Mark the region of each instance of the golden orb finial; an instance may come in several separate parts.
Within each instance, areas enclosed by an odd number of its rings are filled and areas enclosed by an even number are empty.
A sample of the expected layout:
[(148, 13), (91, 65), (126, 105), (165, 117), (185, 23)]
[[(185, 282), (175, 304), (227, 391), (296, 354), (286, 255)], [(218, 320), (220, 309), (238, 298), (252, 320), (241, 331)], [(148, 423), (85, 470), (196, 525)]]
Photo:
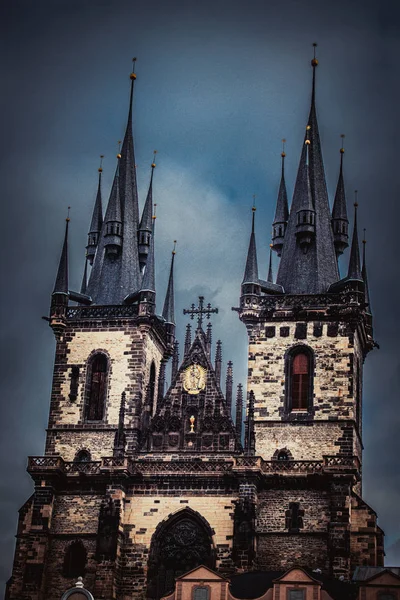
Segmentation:
[(340, 149), (340, 153), (343, 154), (344, 154), (345, 150), (344, 149), (344, 142), (345, 134), (341, 134), (342, 144)]
[(270, 242), (269, 246), (272, 250), (273, 247), (273, 244), (271, 243)]
[(117, 158), (120, 159), (121, 157), (121, 151), (120, 153), (121, 146), (121, 142), (122, 144), (121, 140), (118, 140), (118, 149)]
[(281, 157), (284, 158), (286, 157), (285, 148), (286, 139), (284, 137), (282, 140), (282, 148)]
[(154, 210), (152, 218), (153, 221), (157, 218), (156, 215), (157, 202), (156, 204), (155, 202), (154, 206)]
[(176, 253), (176, 248), (177, 240), (174, 240), (174, 244), (172, 252), (173, 255), (177, 254)]
[(103, 160), (104, 156), (105, 155), (100, 155), (100, 165), (98, 169), (98, 172), (101, 173), (102, 173), (103, 170), (102, 165)]
[(70, 221), (70, 211), (71, 207), (69, 206), (68, 205), (68, 209), (66, 221), (68, 224)]
[(314, 55), (312, 61), (311, 59), (311, 63), (312, 67), (316, 67), (319, 64), (317, 59), (316, 58), (316, 51), (317, 43), (314, 42), (313, 45), (314, 51)]
[(157, 150), (154, 150), (154, 154), (153, 161), (151, 165), (152, 168), (154, 169), (156, 166), (155, 159), (156, 153), (157, 155)]

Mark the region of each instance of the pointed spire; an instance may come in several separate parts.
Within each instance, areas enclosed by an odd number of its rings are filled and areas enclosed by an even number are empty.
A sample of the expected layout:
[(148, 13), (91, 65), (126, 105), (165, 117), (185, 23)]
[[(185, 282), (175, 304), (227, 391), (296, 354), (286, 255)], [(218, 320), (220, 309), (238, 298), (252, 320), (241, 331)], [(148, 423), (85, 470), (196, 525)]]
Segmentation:
[(342, 133), (342, 145), (340, 149), (340, 168), (337, 186), (332, 212), (332, 226), (334, 238), (334, 243), (337, 256), (341, 255), (348, 246), (348, 221), (343, 172), (343, 166), (344, 148), (343, 141), (345, 136)]
[(355, 191), (354, 216), (354, 222), (351, 249), (349, 263), (348, 274), (348, 278), (358, 280), (362, 280), (361, 270), (360, 263), (360, 257), (358, 237), (357, 220), (357, 210), (358, 206), (357, 197), (357, 191)]
[(273, 280), (272, 260), (272, 254), (273, 244), (270, 244), (269, 264), (269, 265), (267, 281), (270, 283), (274, 283)]
[(233, 365), (232, 361), (229, 361), (227, 365), (226, 384), (226, 391), (225, 395), (226, 399), (226, 403), (228, 410), (229, 414), (231, 414), (232, 403), (232, 399), (233, 377)]
[(185, 341), (184, 346), (184, 354), (185, 358), (188, 354), (191, 346), (191, 326), (189, 322), (186, 327)]
[(235, 423), (236, 433), (239, 440), (241, 440), (242, 433), (243, 409), (243, 388), (242, 384), (238, 384), (237, 390), (236, 405), (236, 414)]
[(212, 336), (212, 323), (210, 322), (208, 322), (206, 330), (206, 344), (207, 352), (209, 359), (211, 356)]
[(93, 262), (103, 222), (102, 205), (101, 182), (103, 169), (102, 166), (104, 155), (100, 155), (100, 165), (98, 169), (98, 186), (96, 198), (93, 211), (91, 223), (88, 235), (87, 256), (91, 265)]
[(70, 207), (68, 207), (68, 215), (66, 219), (66, 223), (64, 239), (61, 255), (54, 288), (53, 294), (63, 294), (68, 295), (68, 231), (70, 219), (69, 216)]
[(244, 276), (242, 284), (259, 284), (258, 271), (257, 256), (255, 236), (255, 215), (256, 209), (253, 204), (252, 211), (252, 227), (248, 251)]
[(278, 256), (280, 256), (282, 251), (289, 213), (287, 193), (285, 179), (285, 172), (284, 167), (286, 154), (285, 151), (285, 139), (282, 140), (283, 147), (281, 155), (282, 161), (281, 174), (281, 178), (277, 201), (275, 216), (273, 223), (273, 228), (272, 241), (273, 239), (272, 249), (277, 252)]
[(172, 360), (171, 375), (172, 382), (174, 381), (179, 367), (179, 342), (175, 340), (174, 345)]
[(369, 291), (367, 272), (366, 263), (366, 231), (364, 228), (363, 250), (362, 276), (365, 286), (365, 297), (366, 311), (367, 313), (372, 314)]
[(215, 365), (215, 373), (218, 385), (220, 385), (221, 381), (221, 377), (222, 355), (222, 344), (221, 340), (218, 340), (216, 344)]
[[(315, 103), (316, 83), (316, 69), (318, 62), (315, 56), (316, 43), (314, 49), (314, 57), (311, 62), (313, 73), (311, 105), (305, 139), (309, 141), (308, 148), (303, 146), (297, 180), (286, 231), (284, 244), (276, 283), (284, 288), (286, 294), (314, 294), (326, 292), (330, 285), (337, 281), (339, 277), (336, 255), (334, 246), (330, 212), (318, 126)], [(304, 201), (308, 204), (306, 215), (313, 221), (299, 224), (299, 210), (303, 210), (302, 206)], [(309, 240), (308, 232), (312, 235)], [(311, 211), (315, 211), (314, 216)]]
[(121, 401), (119, 413), (118, 427), (115, 438), (114, 445), (114, 457), (118, 457), (120, 458), (124, 456), (125, 446), (125, 439), (124, 426), (125, 412), (126, 394), (124, 390), (121, 395)]
[(80, 293), (84, 295), (86, 295), (87, 287), (87, 266), (88, 260), (86, 256), (85, 259), (85, 263), (83, 276), (81, 286)]
[(143, 210), (138, 232), (139, 254), (140, 267), (142, 270), (146, 263), (147, 256), (149, 252), (151, 234), (152, 230), (153, 202), (153, 178), (155, 167), (156, 167), (155, 158), (157, 151), (154, 151), (154, 157), (151, 166), (151, 173), (149, 186), (145, 204)]
[(119, 158), (118, 161), (115, 173), (109, 200), (104, 220), (105, 228), (105, 243), (106, 255), (114, 257), (120, 254), (122, 243), (122, 223), (121, 208), (119, 184)]
[(255, 451), (255, 443), (254, 420), (254, 414), (255, 398), (254, 393), (252, 390), (249, 392), (248, 403), (248, 411), (246, 424), (245, 445), (245, 453), (248, 455), (254, 455)]
[(147, 262), (142, 282), (141, 291), (149, 291), (155, 293), (155, 257), (154, 255), (155, 251), (154, 247), (155, 227), (155, 221), (156, 217), (154, 214), (152, 218), (153, 221), (151, 239), (150, 244), (150, 248), (147, 260)]
[(167, 289), (162, 315), (166, 322), (175, 324), (174, 305), (174, 262), (176, 251), (176, 240), (174, 240), (174, 246), (172, 252), (170, 271)]

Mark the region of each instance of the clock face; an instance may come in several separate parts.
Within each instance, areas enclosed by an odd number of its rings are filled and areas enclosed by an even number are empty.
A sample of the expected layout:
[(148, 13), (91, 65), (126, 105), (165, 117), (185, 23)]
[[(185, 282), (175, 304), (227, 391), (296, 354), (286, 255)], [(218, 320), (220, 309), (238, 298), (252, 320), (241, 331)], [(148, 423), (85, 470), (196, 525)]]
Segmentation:
[(204, 389), (205, 389), (206, 383), (207, 372), (205, 368), (195, 363), (191, 365), (184, 370), (183, 377), (183, 386), (185, 390), (190, 394), (195, 395)]

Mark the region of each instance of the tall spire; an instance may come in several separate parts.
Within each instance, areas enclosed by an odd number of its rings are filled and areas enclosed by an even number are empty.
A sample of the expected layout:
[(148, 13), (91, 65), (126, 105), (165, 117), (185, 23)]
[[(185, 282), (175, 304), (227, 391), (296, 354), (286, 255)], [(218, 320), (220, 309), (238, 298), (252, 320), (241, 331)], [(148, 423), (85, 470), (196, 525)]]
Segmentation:
[[(314, 47), (314, 57), (311, 62), (313, 73), (311, 105), (305, 139), (309, 141), (308, 148), (303, 146), (297, 180), (286, 231), (281, 260), (277, 277), (277, 283), (283, 287), (286, 293), (293, 294), (300, 294), (304, 293), (313, 294), (326, 292), (331, 284), (339, 279), (337, 263), (333, 241), (333, 234), (331, 224), (331, 216), (329, 206), (315, 104), (316, 82), (316, 68), (319, 62), (315, 57), (315, 44)], [(311, 195), (312, 208), (315, 212), (315, 222), (308, 224), (314, 227), (314, 235), (309, 244), (303, 245), (305, 236), (295, 234), (302, 229), (298, 221), (300, 205)], [(308, 184), (304, 186), (307, 160), (308, 154), (308, 165), (309, 193)], [(300, 195), (299, 191), (300, 187), (303, 191)]]
[(179, 342), (175, 340), (174, 344), (172, 360), (171, 376), (172, 382), (174, 381), (179, 367)]
[(81, 285), (80, 292), (81, 294), (86, 295), (87, 287), (87, 267), (88, 259), (89, 258), (85, 257), (85, 263), (83, 276)]
[(255, 236), (255, 213), (256, 209), (253, 204), (252, 211), (252, 227), (248, 251), (244, 276), (242, 284), (259, 284), (258, 271), (257, 256)]
[(68, 296), (68, 232), (70, 219), (69, 216), (70, 207), (68, 207), (68, 215), (66, 219), (66, 223), (64, 239), (57, 274), (53, 291), (53, 295), (56, 294), (63, 294)]
[(277, 201), (276, 208), (275, 217), (273, 222), (272, 239), (273, 240), (272, 249), (277, 252), (278, 256), (281, 256), (287, 224), (289, 214), (287, 193), (285, 179), (285, 172), (284, 168), (286, 155), (285, 150), (285, 138), (282, 141), (283, 146), (281, 156), (282, 160), (281, 173), (281, 178)]
[(147, 258), (147, 262), (142, 282), (141, 289), (142, 292), (146, 292), (149, 291), (155, 294), (155, 250), (154, 246), (155, 228), (155, 223), (156, 217), (154, 214), (152, 217), (153, 224), (152, 225), (152, 231), (150, 243), (150, 248), (149, 253)]
[(162, 315), (166, 322), (175, 324), (174, 303), (174, 262), (176, 251), (176, 240), (174, 240), (174, 246), (172, 252), (170, 271), (167, 289)]
[(134, 84), (136, 79), (136, 75), (134, 71), (136, 59), (134, 57), (132, 73), (130, 75), (131, 84), (128, 120), (121, 150), (120, 169), (120, 189), (123, 221), (124, 241), (122, 249), (121, 274), (121, 286), (124, 291), (123, 297), (135, 291), (139, 288), (140, 280), (140, 273), (137, 240), (137, 233), (139, 221), (138, 196), (137, 190), (136, 169), (132, 125), (132, 119)]
[(229, 361), (227, 365), (226, 384), (226, 395), (225, 393), (227, 407), (230, 415), (231, 412), (232, 402), (233, 375), (233, 365), (232, 361)]
[(221, 383), (221, 377), (222, 355), (222, 344), (221, 340), (217, 340), (216, 346), (215, 363), (215, 373), (218, 384), (219, 386)]
[(365, 288), (365, 296), (366, 312), (370, 314), (372, 313), (370, 301), (370, 299), (368, 281), (366, 263), (366, 231), (364, 228), (363, 249), (363, 254), (362, 273), (362, 277), (364, 282)]
[(139, 256), (140, 268), (143, 269), (146, 263), (147, 256), (149, 252), (152, 227), (153, 205), (152, 197), (153, 193), (153, 176), (156, 165), (155, 162), (155, 156), (157, 151), (154, 151), (154, 158), (151, 167), (151, 173), (149, 186), (145, 204), (143, 210), (138, 232)]
[(272, 254), (273, 244), (270, 244), (269, 263), (268, 275), (267, 280), (269, 283), (273, 283), (273, 279), (272, 260)]
[(348, 246), (348, 222), (346, 202), (343, 172), (343, 166), (344, 148), (343, 141), (345, 136), (342, 133), (342, 145), (340, 149), (340, 167), (338, 180), (334, 202), (332, 212), (332, 226), (334, 238), (335, 251), (337, 256), (341, 255)]
[(357, 218), (357, 210), (358, 206), (357, 197), (357, 191), (355, 191), (354, 215), (354, 221), (352, 241), (350, 255), (348, 273), (348, 278), (358, 280), (362, 280), (360, 257), (358, 237)]
[(98, 169), (98, 188), (89, 231), (88, 235), (87, 258), (92, 266), (103, 222), (102, 205), (101, 182), (103, 169), (102, 166), (104, 155), (100, 155), (100, 165)]
[(235, 425), (237, 436), (240, 441), (242, 434), (242, 429), (243, 397), (243, 388), (242, 384), (238, 384), (237, 390), (236, 405), (236, 410)]

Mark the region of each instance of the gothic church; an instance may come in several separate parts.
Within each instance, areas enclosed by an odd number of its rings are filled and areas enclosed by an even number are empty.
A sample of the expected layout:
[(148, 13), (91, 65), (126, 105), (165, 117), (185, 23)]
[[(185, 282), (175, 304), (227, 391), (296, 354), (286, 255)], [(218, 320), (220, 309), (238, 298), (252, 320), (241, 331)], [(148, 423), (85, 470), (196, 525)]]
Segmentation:
[[(270, 248), (281, 258), (275, 281), (271, 267), (266, 281), (259, 278), (253, 208), (251, 236), (236, 313), (248, 331), (248, 375), (246, 393), (239, 384), (234, 402), (231, 362), (222, 385), (222, 353), (220, 340), (213, 349), (211, 326), (204, 321), (215, 311), (202, 297), (186, 311), (195, 327), (188, 325), (181, 358), (175, 336), (173, 251), (165, 299), (156, 301), (153, 190), (154, 162), (144, 208), (139, 215), (132, 123), (132, 104), (136, 75), (132, 72), (128, 120), (104, 217), (102, 207), (101, 167), (97, 195), (90, 227), (82, 285), (79, 293), (68, 288), (68, 221), (48, 319), (57, 342), (45, 455), (29, 457), (28, 467), (35, 491), (20, 510), (14, 565), (6, 593), (7, 600), (59, 600), (80, 575), (96, 600), (157, 600), (173, 591), (176, 578), (202, 564), (224, 576), (255, 570), (281, 571), (293, 566), (321, 569), (327, 576), (349, 578), (358, 565), (383, 566), (383, 536), (374, 511), (362, 498), (362, 387), (364, 358), (374, 346), (364, 247), (361, 263), (355, 210), (347, 277), (340, 278), (337, 260), (349, 244), (342, 149), (337, 191), (330, 211), (317, 120), (315, 94), (317, 61), (314, 57), (311, 103), (292, 202), (289, 211), (282, 152), (282, 171)], [(166, 365), (171, 360), (171, 381), (166, 382)]]

